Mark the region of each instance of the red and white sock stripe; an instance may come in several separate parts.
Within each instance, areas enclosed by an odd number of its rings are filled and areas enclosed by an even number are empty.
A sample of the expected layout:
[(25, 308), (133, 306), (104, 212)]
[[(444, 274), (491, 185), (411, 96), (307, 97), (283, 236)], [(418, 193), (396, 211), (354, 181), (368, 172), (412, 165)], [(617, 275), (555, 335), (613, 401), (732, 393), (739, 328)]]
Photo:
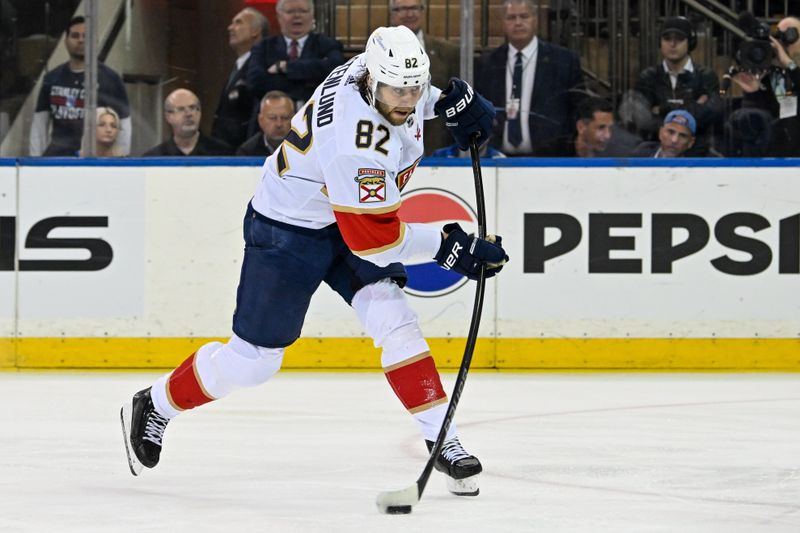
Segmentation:
[(197, 352), (195, 352), (175, 369), (169, 377), (166, 386), (167, 398), (172, 407), (180, 411), (194, 408), (214, 400), (215, 398), (208, 393), (203, 386), (197, 370), (196, 360)]
[(384, 368), (385, 375), (395, 393), (409, 412), (413, 414), (422, 412), (447, 402), (447, 397), (443, 389), (435, 363), (429, 352), (425, 352)]

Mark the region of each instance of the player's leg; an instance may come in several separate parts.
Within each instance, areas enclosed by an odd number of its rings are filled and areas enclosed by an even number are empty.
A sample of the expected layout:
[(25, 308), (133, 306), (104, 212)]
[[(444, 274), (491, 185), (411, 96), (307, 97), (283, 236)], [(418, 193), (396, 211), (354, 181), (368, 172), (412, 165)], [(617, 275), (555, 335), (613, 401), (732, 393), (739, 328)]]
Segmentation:
[(131, 472), (137, 476), (144, 466), (152, 468), (158, 463), (165, 429), (169, 420), (181, 412), (223, 397), (238, 388), (255, 386), (267, 380), (280, 369), (284, 348), (298, 339), (311, 297), (321, 281), (334, 257), (323, 230), (314, 231), (269, 221), (248, 208), (244, 223), (245, 249), (233, 323), (234, 334), (226, 344), (215, 342), (204, 345), (174, 370), (158, 379), (151, 387), (137, 393), (122, 409), (121, 417)]
[(144, 467), (153, 468), (158, 464), (165, 430), (169, 420), (184, 411), (224, 397), (239, 388), (256, 386), (266, 381), (278, 371), (281, 365), (284, 348), (263, 348), (247, 342), (234, 335), (227, 343), (214, 342), (204, 345), (171, 372), (162, 376), (150, 387), (136, 393), (130, 401), (124, 405), (121, 411), (121, 419), (131, 472), (137, 476)]
[[(401, 288), (406, 278), (405, 269), (398, 263), (381, 268), (350, 255), (344, 263), (325, 279), (355, 310), (365, 330), (373, 339), (376, 347), (382, 348), (382, 364), (387, 379), (393, 391), (417, 422), (429, 449), (437, 437), (447, 410), (447, 398), (428, 346), (418, 325), (416, 313), (411, 309)], [(448, 431), (446, 443), (435, 465), (437, 469), (448, 475), (448, 486), (456, 495), (478, 495), (476, 477), (482, 470), (479, 460), (465, 451), (458, 440), (456, 424), (452, 423)]]
[[(405, 295), (397, 284), (387, 279), (363, 287), (354, 297), (352, 304), (364, 328), (373, 339), (376, 347), (382, 348), (382, 365), (387, 379), (396, 395), (418, 423), (430, 451), (437, 436), (447, 410), (448, 399), (442, 387), (441, 380), (428, 346), (418, 325), (416, 314), (409, 306)], [(436, 469), (448, 475), (448, 488), (456, 495), (477, 495), (479, 491), (476, 477), (483, 469), (477, 458), (465, 451), (458, 439), (456, 426), (453, 422), (448, 430), (447, 438), (435, 465)]]

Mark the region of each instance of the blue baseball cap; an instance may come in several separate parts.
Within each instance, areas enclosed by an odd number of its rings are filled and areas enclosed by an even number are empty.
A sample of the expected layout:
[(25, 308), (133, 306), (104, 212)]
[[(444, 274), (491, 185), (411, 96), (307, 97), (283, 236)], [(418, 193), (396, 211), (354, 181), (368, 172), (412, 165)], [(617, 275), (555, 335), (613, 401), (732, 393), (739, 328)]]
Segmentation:
[(663, 122), (663, 126), (672, 123), (682, 125), (688, 128), (693, 136), (696, 132), (696, 121), (692, 114), (685, 110), (680, 109), (678, 110), (674, 110), (667, 114)]

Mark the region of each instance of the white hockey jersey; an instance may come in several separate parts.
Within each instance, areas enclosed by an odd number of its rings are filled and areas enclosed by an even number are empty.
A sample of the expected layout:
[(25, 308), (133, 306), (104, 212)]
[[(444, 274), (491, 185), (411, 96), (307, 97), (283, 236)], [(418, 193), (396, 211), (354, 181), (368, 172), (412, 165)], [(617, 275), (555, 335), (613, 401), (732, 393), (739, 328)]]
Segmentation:
[(293, 118), (291, 131), (278, 150), (265, 160), (262, 177), (252, 202), (254, 208), (266, 217), (297, 226), (316, 229), (337, 223), (344, 240), (354, 253), (381, 266), (394, 262), (404, 262), (415, 256), (433, 257), (441, 244), (440, 228), (424, 224), (404, 223), (398, 217), (401, 191), (410, 178), (423, 154), (423, 119), (434, 118), (434, 104), (442, 92), (433, 86), (419, 101), (414, 112), (402, 126), (394, 126), (363, 99), (355, 81), (366, 70), (362, 54), (333, 70)]

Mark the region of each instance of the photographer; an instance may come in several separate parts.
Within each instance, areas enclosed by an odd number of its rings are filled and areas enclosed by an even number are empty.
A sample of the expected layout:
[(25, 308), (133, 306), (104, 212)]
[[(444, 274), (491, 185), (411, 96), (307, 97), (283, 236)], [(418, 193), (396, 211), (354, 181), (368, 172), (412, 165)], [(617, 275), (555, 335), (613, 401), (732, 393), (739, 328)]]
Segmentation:
[(740, 71), (733, 76), (733, 80), (745, 93), (741, 107), (765, 110), (775, 119), (773, 137), (774, 141), (769, 155), (784, 156), (800, 156), (800, 119), (798, 115), (798, 93), (800, 93), (800, 33), (800, 19), (793, 17), (787, 17), (778, 22), (776, 35), (769, 38), (774, 55), (772, 62), (774, 68), (763, 72)]
[(697, 43), (697, 37), (691, 22), (686, 17), (668, 17), (663, 23), (660, 35), (660, 51), (663, 59), (660, 64), (649, 67), (641, 72), (636, 84), (635, 91), (644, 97), (652, 115), (647, 133), (653, 138), (665, 116), (674, 109), (686, 109), (697, 119), (697, 141), (691, 155), (702, 156), (708, 152), (710, 128), (719, 114), (719, 83), (716, 75), (711, 69), (694, 63), (690, 55)]

